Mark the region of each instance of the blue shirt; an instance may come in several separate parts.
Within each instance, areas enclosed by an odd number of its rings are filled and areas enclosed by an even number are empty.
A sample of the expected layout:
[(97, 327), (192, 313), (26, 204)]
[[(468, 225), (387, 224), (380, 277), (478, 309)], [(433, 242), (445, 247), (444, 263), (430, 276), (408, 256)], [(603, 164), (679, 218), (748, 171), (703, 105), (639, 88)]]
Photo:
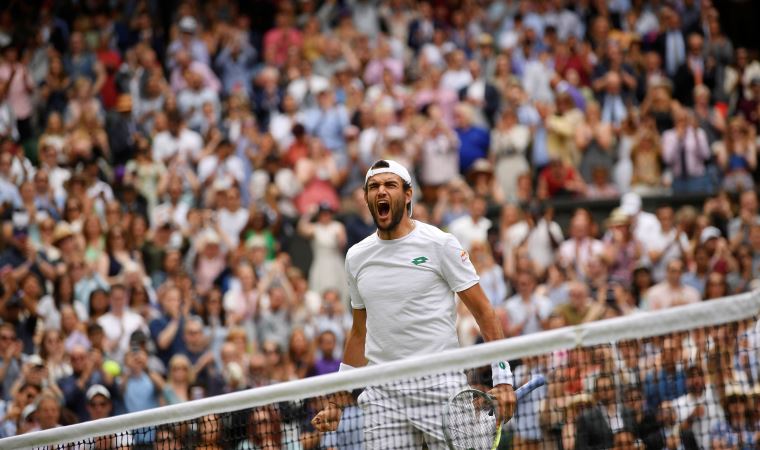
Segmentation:
[(170, 359), (176, 354), (185, 353), (188, 351), (182, 338), (184, 327), (184, 318), (180, 318), (178, 329), (170, 345), (165, 349), (161, 349), (158, 345), (158, 336), (162, 333), (172, 320), (165, 315), (150, 322), (149, 326), (150, 334), (154, 341), (157, 350), (156, 354), (167, 367)]
[(229, 94), (236, 89), (240, 89), (250, 97), (251, 91), (251, 80), (254, 70), (256, 54), (255, 50), (249, 46), (243, 46), (236, 58), (234, 58), (229, 48), (223, 48), (217, 57), (215, 61), (223, 88), (224, 94)]
[(348, 112), (344, 106), (334, 106), (328, 110), (324, 110), (320, 108), (314, 108), (305, 112), (303, 124), (309, 134), (319, 138), (325, 146), (334, 153), (344, 154), (346, 151), (346, 143), (344, 135), (344, 130), (350, 123)]
[(663, 369), (650, 373), (646, 376), (644, 389), (647, 409), (649, 411), (656, 411), (662, 401), (671, 400), (686, 394), (686, 375), (682, 368), (678, 367), (673, 375)]
[(460, 173), (466, 174), (476, 159), (487, 157), (490, 143), (490, 136), (487, 130), (472, 126), (466, 129), (458, 128), (455, 130), (460, 141)]
[(126, 409), (128, 413), (146, 410), (158, 407), (157, 393), (154, 385), (147, 373), (144, 372), (137, 376), (131, 376), (126, 379), (126, 387), (124, 390), (124, 401)]

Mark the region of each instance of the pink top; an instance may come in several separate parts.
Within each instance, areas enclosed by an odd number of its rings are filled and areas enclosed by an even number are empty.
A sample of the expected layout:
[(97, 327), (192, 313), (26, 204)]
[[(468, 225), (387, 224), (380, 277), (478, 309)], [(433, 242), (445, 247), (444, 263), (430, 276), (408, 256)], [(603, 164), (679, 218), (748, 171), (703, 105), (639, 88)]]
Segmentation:
[[(16, 71), (10, 84), (7, 94), (8, 101), (17, 119), (25, 119), (31, 116), (32, 110), (31, 88), (33, 88), (34, 83), (29, 73), (23, 64), (15, 63)], [(11, 65), (6, 62), (0, 65), (0, 80), (6, 81), (10, 78), (12, 70)], [(28, 85), (31, 89), (26, 89)]]
[(293, 28), (284, 29), (280, 28), (274, 28), (266, 33), (264, 37), (264, 53), (269, 62), (273, 63), (279, 66), (283, 65), (287, 60), (288, 50), (292, 47), (300, 48), (303, 42), (303, 38), (301, 32)]

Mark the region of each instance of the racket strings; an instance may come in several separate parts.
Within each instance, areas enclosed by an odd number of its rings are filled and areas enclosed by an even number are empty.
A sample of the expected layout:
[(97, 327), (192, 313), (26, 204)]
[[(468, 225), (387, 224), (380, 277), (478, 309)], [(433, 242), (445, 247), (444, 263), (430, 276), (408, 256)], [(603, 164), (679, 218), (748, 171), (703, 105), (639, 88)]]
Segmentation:
[(455, 449), (491, 449), (496, 435), (497, 427), (494, 403), (487, 397), (477, 395), (471, 392), (462, 392), (453, 398), (448, 405), (447, 418), (447, 427), (450, 443)]

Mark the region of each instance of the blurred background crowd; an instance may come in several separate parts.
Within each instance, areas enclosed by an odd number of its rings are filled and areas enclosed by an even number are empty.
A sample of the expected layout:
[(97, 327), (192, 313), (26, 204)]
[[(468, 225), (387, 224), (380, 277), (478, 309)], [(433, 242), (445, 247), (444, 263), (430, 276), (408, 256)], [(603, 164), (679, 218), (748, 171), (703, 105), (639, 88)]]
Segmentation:
[[(452, 232), (465, 246), (508, 336), (703, 301), (754, 289), (760, 274), (760, 219), (755, 184), (760, 178), (757, 151), (760, 122), (760, 63), (753, 19), (760, 16), (756, 2), (696, 0), (368, 0), (230, 1), (9, 1), (0, 10), (0, 318), (0, 436), (190, 400), (245, 388), (336, 371), (351, 318), (343, 272), (344, 252), (376, 229), (363, 199), (364, 173), (377, 158), (396, 159), (415, 173), (415, 217)], [(460, 340), (467, 345), (480, 341), (474, 321), (462, 307), (459, 323)], [(758, 377), (757, 355), (748, 361)]]

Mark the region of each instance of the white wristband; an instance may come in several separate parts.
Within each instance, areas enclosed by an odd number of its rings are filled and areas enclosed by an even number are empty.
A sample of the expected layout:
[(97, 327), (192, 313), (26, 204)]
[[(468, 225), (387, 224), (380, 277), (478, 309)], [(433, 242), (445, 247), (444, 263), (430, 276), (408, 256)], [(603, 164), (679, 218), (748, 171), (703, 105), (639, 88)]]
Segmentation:
[(499, 361), (491, 364), (492, 370), (492, 385), (496, 386), (500, 384), (513, 384), (513, 378), (509, 363), (506, 361)]
[(355, 367), (345, 364), (341, 362), (339, 368), (338, 372), (342, 372), (355, 369)]

